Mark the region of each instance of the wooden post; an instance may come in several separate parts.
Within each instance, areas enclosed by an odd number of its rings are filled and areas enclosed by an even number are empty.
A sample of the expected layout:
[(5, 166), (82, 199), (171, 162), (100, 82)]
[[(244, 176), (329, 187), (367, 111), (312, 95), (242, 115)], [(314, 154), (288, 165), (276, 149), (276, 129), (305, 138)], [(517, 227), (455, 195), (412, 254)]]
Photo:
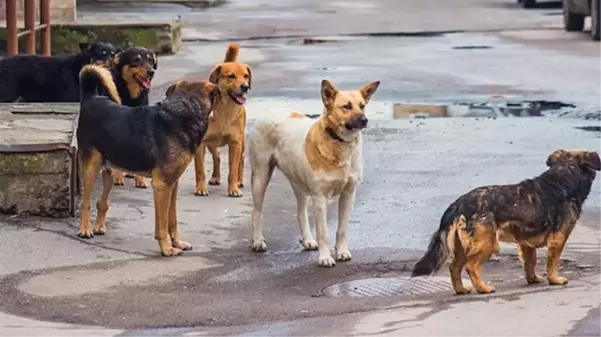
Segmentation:
[(17, 7), (16, 9), (17, 0), (6, 0), (6, 19), (7, 33), (6, 37), (7, 49), (7, 55), (16, 55), (18, 52), (17, 22)]
[(42, 54), (47, 56), (51, 56), (51, 37), (50, 14), (50, 0), (40, 0), (40, 24), (45, 25), (41, 32), (41, 44)]
[(27, 35), (27, 42), (26, 46), (25, 53), (30, 54), (36, 54), (36, 34), (35, 13), (34, 8), (35, 10), (35, 0), (25, 0), (24, 8), (25, 24), (25, 30), (29, 32)]

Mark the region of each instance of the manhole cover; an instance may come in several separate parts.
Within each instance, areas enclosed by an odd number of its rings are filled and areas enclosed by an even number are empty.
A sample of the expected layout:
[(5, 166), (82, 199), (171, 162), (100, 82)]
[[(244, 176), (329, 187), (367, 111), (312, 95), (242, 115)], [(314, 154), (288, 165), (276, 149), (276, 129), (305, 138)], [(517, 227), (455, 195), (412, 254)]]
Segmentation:
[[(407, 277), (385, 278), (374, 278), (357, 280), (335, 284), (329, 286), (323, 289), (322, 293), (326, 296), (333, 297), (372, 297), (385, 296), (408, 295), (420, 295), (441, 292), (451, 290), (450, 278), (441, 276), (436, 277), (417, 277), (413, 278)], [(469, 280), (463, 280), (464, 284), (469, 284)]]

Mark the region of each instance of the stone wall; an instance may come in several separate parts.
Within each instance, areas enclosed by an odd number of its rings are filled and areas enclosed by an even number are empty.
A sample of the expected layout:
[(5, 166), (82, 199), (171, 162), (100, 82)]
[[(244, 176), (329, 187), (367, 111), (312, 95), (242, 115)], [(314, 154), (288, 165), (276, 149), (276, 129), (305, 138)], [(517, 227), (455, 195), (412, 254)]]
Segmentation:
[[(71, 22), (76, 20), (76, 0), (50, 0), (50, 18), (51, 22)], [(23, 11), (24, 5), (24, 0), (18, 0), (17, 3), (18, 18), (19, 22), (22, 22), (24, 15)], [(6, 0), (0, 0), (0, 20), (5, 21), (6, 11)], [(36, 8), (35, 10), (36, 22), (39, 22), (39, 0), (35, 0)]]

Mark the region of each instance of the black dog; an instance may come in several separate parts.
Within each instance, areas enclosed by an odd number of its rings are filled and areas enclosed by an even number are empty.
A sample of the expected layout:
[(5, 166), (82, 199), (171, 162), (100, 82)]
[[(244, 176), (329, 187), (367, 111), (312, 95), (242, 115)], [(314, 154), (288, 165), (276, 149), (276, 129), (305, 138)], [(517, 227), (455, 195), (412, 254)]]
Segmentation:
[(111, 43), (96, 42), (91, 44), (87, 43), (79, 43), (80, 53), (63, 56), (21, 55), (10, 56), (0, 60), (0, 103), (10, 103), (18, 100), (22, 102), (79, 102), (79, 73), (86, 64), (99, 64), (110, 68), (116, 53), (115, 47)]
[(601, 170), (601, 163), (598, 153), (590, 151), (575, 151), (555, 150), (547, 159), (546, 163), (549, 169), (533, 179), (527, 179), (517, 184), (487, 186), (476, 188), (460, 197), (448, 207), (442, 217), (438, 231), (433, 234), (426, 254), (414, 266), (412, 276), (430, 275), (441, 268), (450, 255), (451, 256), (450, 271), (452, 284), (456, 294), (468, 294), (471, 289), (463, 286), (461, 273), (464, 266), (477, 293), (491, 293), (496, 289), (484, 283), (480, 275), (480, 266), (489, 259), (494, 252), (499, 250), (498, 241), (517, 243), (520, 257), (524, 265), (525, 277), (529, 284), (544, 282), (535, 272), (535, 266), (537, 262), (536, 249), (547, 245), (547, 280), (552, 285), (565, 285), (569, 280), (559, 275), (557, 268), (563, 248), (581, 213), (582, 207), (590, 192), (597, 171)]
[[(112, 77), (117, 89), (122, 104), (130, 107), (145, 106), (149, 105), (149, 93), (153, 77), (158, 65), (158, 61), (156, 55), (147, 49), (139, 47), (131, 47), (118, 53), (114, 60), (114, 63), (111, 69)], [(124, 173), (118, 170), (113, 170), (113, 179), (115, 185), (124, 185)], [(134, 176), (134, 183), (136, 188), (146, 188), (147, 184), (144, 178), (140, 176)], [(104, 96), (109, 93), (103, 93)]]
[[(167, 256), (177, 255), (192, 248), (190, 244), (180, 240), (177, 230), (176, 208), (178, 184), (179, 179), (193, 158), (207, 128), (209, 116), (215, 101), (220, 98), (219, 87), (209, 82), (191, 82), (169, 90), (166, 98), (161, 102), (151, 106), (128, 107), (120, 104), (120, 99), (115, 85), (108, 70), (96, 65), (88, 65), (82, 69), (80, 80), (82, 97), (77, 130), (76, 134), (80, 159), (83, 185), (83, 192), (80, 213), (80, 226), (79, 237), (88, 238), (106, 233), (105, 219), (108, 208), (108, 198), (113, 185), (111, 170), (115, 168), (151, 178), (155, 203), (155, 237), (158, 241), (162, 255)], [(98, 173), (102, 170), (103, 191), (97, 203), (98, 212), (96, 225), (92, 232), (90, 226), (89, 208), (91, 195)], [(109, 97), (96, 95), (100, 91), (107, 92)]]

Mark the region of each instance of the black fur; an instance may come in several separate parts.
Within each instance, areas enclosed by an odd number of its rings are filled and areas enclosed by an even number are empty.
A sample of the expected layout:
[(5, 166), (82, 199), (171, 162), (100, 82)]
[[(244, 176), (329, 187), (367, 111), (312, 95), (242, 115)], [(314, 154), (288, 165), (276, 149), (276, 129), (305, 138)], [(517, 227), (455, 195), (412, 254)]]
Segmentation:
[(595, 170), (600, 170), (599, 157), (596, 152), (583, 152), (575, 153), (559, 150), (550, 156), (547, 162), (549, 169), (536, 178), (525, 180), (517, 184), (479, 187), (461, 196), (447, 208), (442, 217), (438, 231), (433, 234), (427, 252), (416, 264), (412, 272), (412, 276), (430, 275), (439, 270), (449, 254), (446, 238), (455, 219), (465, 216), (467, 233), (473, 234), (475, 222), (496, 228), (499, 223), (510, 223), (510, 231), (518, 241), (541, 235), (547, 235), (561, 229), (566, 223), (575, 222), (580, 216), (582, 207), (590, 192), (592, 184), (596, 176)]
[(91, 149), (96, 148), (102, 155), (105, 161), (131, 172), (149, 172), (159, 165), (176, 159), (169, 157), (168, 141), (174, 142), (190, 153), (194, 153), (206, 131), (209, 113), (212, 109), (215, 96), (206, 97), (201, 90), (191, 91), (176, 91), (167, 96), (163, 101), (151, 106), (130, 107), (117, 104), (104, 96), (96, 96), (99, 89), (86, 85), (90, 83), (101, 83), (99, 79), (88, 78), (96, 75), (91, 73), (82, 75), (82, 97), (77, 134), (78, 146), (82, 159), (89, 157)]
[(138, 67), (147, 67), (151, 81), (158, 66), (158, 60), (155, 54), (149, 51), (148, 49), (140, 47), (131, 47), (119, 53), (117, 62), (112, 68), (113, 77), (123, 105), (134, 107), (137, 106), (145, 106), (149, 104), (149, 89), (142, 88), (141, 94), (137, 97), (132, 97), (128, 89), (124, 71), (125, 65), (133, 68)]
[(80, 53), (72, 55), (60, 56), (20, 55), (6, 57), (0, 61), (0, 103), (10, 103), (18, 100), (22, 102), (79, 102), (79, 73), (83, 66), (91, 63), (102, 62), (110, 66), (116, 50), (111, 43), (96, 42), (91, 44), (85, 43), (80, 43)]

